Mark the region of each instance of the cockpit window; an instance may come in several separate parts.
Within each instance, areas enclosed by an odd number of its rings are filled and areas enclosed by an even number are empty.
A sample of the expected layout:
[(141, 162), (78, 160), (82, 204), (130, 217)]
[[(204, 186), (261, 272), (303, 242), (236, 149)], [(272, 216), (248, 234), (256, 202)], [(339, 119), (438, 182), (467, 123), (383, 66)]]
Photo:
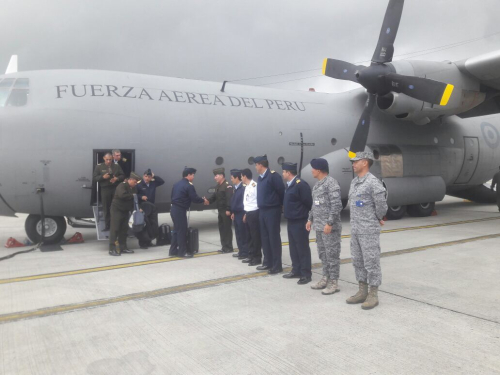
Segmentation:
[(29, 79), (25, 78), (13, 79), (15, 78), (7, 78), (0, 81), (0, 107), (8, 106), (12, 106), (17, 107), (26, 105), (28, 101), (29, 91)]

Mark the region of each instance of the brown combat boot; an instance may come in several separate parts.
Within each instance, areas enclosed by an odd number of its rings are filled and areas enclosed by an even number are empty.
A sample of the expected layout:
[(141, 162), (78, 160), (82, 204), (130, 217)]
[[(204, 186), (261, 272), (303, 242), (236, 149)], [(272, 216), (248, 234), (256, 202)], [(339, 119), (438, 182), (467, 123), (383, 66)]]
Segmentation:
[(317, 283), (311, 286), (311, 288), (316, 290), (325, 289), (325, 288), (327, 284), (327, 277), (325, 276), (323, 276)]
[(335, 280), (328, 279), (326, 286), (326, 287), (322, 292), (323, 295), (328, 295), (333, 294), (341, 290), (339, 289), (338, 288), (338, 282), (339, 281)]
[(360, 281), (359, 282), (359, 291), (354, 295), (350, 297), (346, 300), (346, 303), (351, 304), (363, 303), (367, 299), (368, 293), (368, 284), (364, 282)]
[(374, 286), (370, 286), (370, 290), (366, 299), (366, 300), (361, 306), (362, 309), (367, 310), (371, 309), (379, 305), (378, 296), (378, 287)]

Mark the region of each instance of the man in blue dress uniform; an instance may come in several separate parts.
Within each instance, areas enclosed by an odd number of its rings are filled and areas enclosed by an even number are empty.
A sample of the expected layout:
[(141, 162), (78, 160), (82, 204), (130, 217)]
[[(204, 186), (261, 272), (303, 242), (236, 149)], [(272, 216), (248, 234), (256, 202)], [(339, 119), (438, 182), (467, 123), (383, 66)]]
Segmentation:
[(155, 198), (156, 188), (163, 185), (165, 182), (160, 176), (156, 176), (149, 168), (144, 174), (141, 182), (137, 185), (138, 197), (141, 201), (146, 201), (153, 204), (155, 203)]
[(246, 186), (242, 182), (241, 178), (242, 178), (241, 170), (235, 169), (230, 170), (231, 176), (231, 181), (233, 185), (233, 193), (231, 201), (231, 219), (233, 219), (237, 245), (239, 250), (237, 254), (233, 254), (234, 257), (238, 257), (240, 260), (248, 258), (249, 254), (248, 247), (248, 238), (247, 227), (243, 220), (245, 214), (244, 207), (244, 195)]
[(196, 173), (196, 169), (186, 167), (182, 174), (183, 178), (173, 186), (171, 196), (171, 208), (170, 213), (174, 226), (171, 245), (169, 253), (170, 256), (185, 257), (193, 257), (193, 254), (187, 253), (187, 244), (186, 244), (188, 224), (187, 223), (187, 212), (192, 202), (197, 203), (205, 203), (205, 198), (199, 197), (196, 192), (192, 182)]
[(268, 270), (269, 274), (276, 274), (282, 272), (282, 245), (280, 233), (280, 223), (282, 207), (285, 189), (281, 176), (277, 173), (268, 169), (269, 164), (266, 155), (260, 156), (254, 158), (255, 166), (256, 170), (259, 175), (257, 186), (257, 202), (260, 212), (259, 216), (261, 233), (262, 245), (264, 256), (264, 260), (262, 266), (257, 267), (258, 270)]
[(307, 182), (297, 177), (297, 164), (289, 163), (283, 163), (282, 167), (283, 171), (283, 177), (287, 183), (284, 199), (284, 215), (287, 220), (287, 229), (288, 233), (290, 254), (292, 262), (292, 271), (282, 276), (288, 279), (299, 278), (298, 284), (303, 285), (311, 282), (311, 252), (309, 244), (309, 232), (306, 228), (309, 212), (312, 206), (312, 196), (311, 189)]

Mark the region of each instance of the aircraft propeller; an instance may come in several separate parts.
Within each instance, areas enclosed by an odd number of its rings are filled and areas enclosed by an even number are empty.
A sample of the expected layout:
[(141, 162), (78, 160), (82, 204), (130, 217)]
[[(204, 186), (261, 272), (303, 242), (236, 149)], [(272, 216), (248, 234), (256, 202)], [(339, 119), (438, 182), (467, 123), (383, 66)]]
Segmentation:
[(371, 113), (373, 109), (377, 96), (382, 96), (391, 92), (402, 93), (416, 99), (434, 104), (446, 105), (453, 91), (453, 85), (419, 77), (402, 75), (395, 73), (393, 67), (385, 64), (392, 61), (394, 50), (394, 44), (402, 13), (404, 0), (390, 0), (387, 8), (376, 49), (372, 58), (370, 66), (355, 65), (344, 61), (332, 59), (325, 59), (323, 65), (323, 74), (329, 77), (358, 83), (365, 87), (368, 93), (366, 105), (360, 118), (350, 146), (349, 157), (354, 158), (357, 152), (364, 151), (368, 137)]

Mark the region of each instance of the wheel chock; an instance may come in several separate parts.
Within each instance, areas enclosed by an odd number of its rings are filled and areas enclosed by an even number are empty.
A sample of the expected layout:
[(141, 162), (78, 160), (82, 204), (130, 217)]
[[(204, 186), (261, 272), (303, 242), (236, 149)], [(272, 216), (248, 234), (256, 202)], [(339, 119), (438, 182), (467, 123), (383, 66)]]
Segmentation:
[(25, 247), (26, 245), (18, 241), (12, 237), (10, 237), (7, 241), (5, 245), (6, 248), (12, 248), (21, 247)]
[(72, 237), (65, 242), (65, 243), (69, 244), (76, 243), (83, 243), (84, 241), (82, 234), (80, 232), (76, 232)]
[(431, 216), (437, 216), (438, 214), (436, 210), (433, 210), (431, 214)]

